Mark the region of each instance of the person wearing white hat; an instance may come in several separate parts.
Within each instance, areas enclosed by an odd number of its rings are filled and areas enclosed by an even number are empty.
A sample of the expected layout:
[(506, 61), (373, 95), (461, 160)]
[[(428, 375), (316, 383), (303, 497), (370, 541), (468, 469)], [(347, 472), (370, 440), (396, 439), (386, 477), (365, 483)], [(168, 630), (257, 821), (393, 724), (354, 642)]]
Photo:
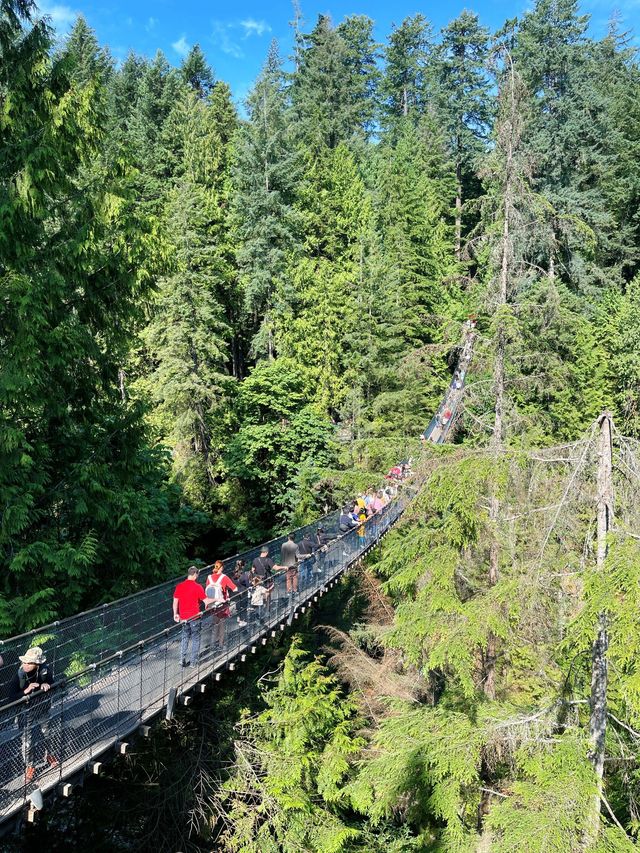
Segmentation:
[[(41, 694), (46, 694), (53, 684), (53, 674), (42, 649), (36, 646), (28, 649), (25, 655), (19, 656), (21, 664), (13, 678), (10, 687), (10, 700), (15, 701), (35, 694), (33, 703), (24, 708), (17, 719), (22, 732), (22, 753), (25, 766), (25, 782), (30, 784), (35, 774), (35, 768), (33, 764), (32, 749), (34, 736), (39, 730), (46, 744), (49, 734), (49, 714), (52, 703)], [(49, 752), (47, 744), (44, 758), (51, 767), (55, 767), (58, 763), (57, 759)]]

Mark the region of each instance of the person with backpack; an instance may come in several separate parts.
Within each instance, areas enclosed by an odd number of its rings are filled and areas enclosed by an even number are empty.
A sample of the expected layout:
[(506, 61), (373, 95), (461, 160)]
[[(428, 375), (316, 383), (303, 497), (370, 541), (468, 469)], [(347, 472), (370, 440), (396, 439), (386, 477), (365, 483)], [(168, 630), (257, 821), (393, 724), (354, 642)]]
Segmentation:
[(272, 577), (276, 570), (283, 567), (276, 566), (274, 562), (269, 556), (269, 547), (265, 545), (261, 547), (260, 556), (254, 559), (252, 565), (252, 576), (261, 578), (264, 581)]
[(224, 644), (226, 619), (231, 615), (229, 600), (230, 594), (237, 592), (238, 587), (223, 571), (224, 565), (219, 559), (214, 565), (214, 569), (207, 579), (205, 592), (210, 603), (210, 609), (213, 614), (212, 647), (214, 652), (221, 651)]
[(251, 578), (250, 574), (246, 569), (246, 565), (244, 560), (240, 559), (236, 561), (233, 579), (238, 589), (237, 593), (234, 597), (237, 613), (237, 622), (240, 627), (246, 627), (247, 623), (247, 614), (249, 593), (251, 586)]
[(43, 649), (37, 646), (28, 649), (25, 655), (19, 656), (21, 664), (9, 685), (9, 700), (13, 702), (25, 697), (29, 697), (28, 705), (21, 709), (18, 715), (18, 726), (21, 732), (22, 754), (25, 767), (25, 781), (28, 785), (36, 774), (33, 746), (37, 738), (45, 742), (45, 762), (54, 769), (59, 763), (57, 758), (49, 751), (51, 699), (48, 694), (54, 682), (52, 669), (47, 664)]

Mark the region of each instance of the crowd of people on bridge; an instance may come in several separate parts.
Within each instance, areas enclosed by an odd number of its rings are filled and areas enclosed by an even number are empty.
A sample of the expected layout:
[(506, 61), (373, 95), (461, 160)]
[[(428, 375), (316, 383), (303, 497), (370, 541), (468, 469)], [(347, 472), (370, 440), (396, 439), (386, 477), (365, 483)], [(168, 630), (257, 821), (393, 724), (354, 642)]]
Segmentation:
[(190, 567), (187, 578), (176, 586), (173, 596), (173, 620), (182, 626), (180, 657), (182, 667), (196, 666), (199, 659), (204, 616), (211, 616), (212, 639), (211, 648), (214, 654), (221, 652), (224, 646), (227, 621), (234, 615), (239, 629), (267, 624), (270, 604), (276, 585), (276, 576), (284, 575), (285, 595), (292, 600), (297, 597), (300, 578), (306, 583), (312, 573), (322, 573), (321, 562), (315, 559), (318, 551), (325, 551), (332, 540), (356, 528), (358, 537), (357, 548), (366, 538), (365, 522), (384, 509), (397, 492), (398, 483), (411, 476), (411, 460), (406, 460), (392, 468), (387, 476), (391, 484), (377, 490), (372, 488), (358, 495), (354, 501), (343, 506), (340, 514), (337, 534), (331, 535), (320, 525), (314, 533), (306, 528), (298, 542), (294, 533), (290, 533), (281, 544), (278, 564), (271, 558), (269, 545), (262, 546), (260, 553), (248, 566), (243, 559), (238, 559), (231, 573), (226, 575), (223, 562), (217, 560), (203, 585), (198, 580), (200, 570), (195, 566)]
[[(219, 560), (214, 563), (203, 586), (198, 580), (200, 571), (196, 566), (190, 566), (186, 578), (175, 586), (173, 594), (173, 620), (181, 625), (180, 661), (183, 667), (194, 666), (198, 663), (204, 617), (211, 616), (213, 654), (223, 650), (227, 620), (235, 616), (239, 630), (268, 624), (270, 603), (278, 586), (277, 577), (284, 573), (286, 596), (293, 600), (297, 597), (299, 581), (307, 583), (311, 573), (322, 573), (324, 562), (315, 558), (319, 551), (326, 551), (333, 540), (357, 530), (357, 541), (352, 537), (344, 538), (346, 556), (356, 552), (366, 540), (366, 522), (384, 510), (403, 482), (412, 475), (412, 459), (406, 459), (391, 468), (385, 477), (385, 487), (369, 489), (341, 508), (337, 533), (331, 534), (319, 525), (314, 533), (305, 528), (299, 542), (291, 532), (281, 544), (278, 564), (271, 558), (269, 545), (262, 546), (258, 556), (248, 566), (244, 559), (237, 559), (230, 575), (226, 573), (224, 563)], [(35, 775), (34, 744), (45, 767), (54, 768), (60, 763), (51, 744), (60, 738), (51, 734), (51, 700), (49, 694), (55, 678), (42, 648), (35, 646), (19, 657), (20, 665), (0, 694), (0, 706), (29, 697), (29, 714), (17, 714), (26, 784), (31, 783)], [(447, 394), (433, 423), (420, 437), (437, 443), (447, 430), (458, 404), (473, 349), (475, 318), (469, 318), (466, 325), (465, 343)]]
[[(238, 629), (251, 631), (268, 624), (271, 599), (281, 591), (280, 576), (284, 576), (284, 595), (293, 602), (298, 595), (299, 582), (305, 587), (314, 573), (321, 575), (326, 568), (325, 561), (318, 558), (319, 552), (326, 552), (333, 540), (343, 537), (345, 556), (355, 553), (366, 540), (366, 524), (386, 507), (398, 491), (402, 482), (411, 476), (411, 459), (406, 459), (389, 470), (382, 488), (370, 488), (342, 507), (336, 530), (333, 534), (320, 525), (315, 529), (304, 528), (298, 542), (294, 533), (290, 533), (281, 544), (277, 562), (271, 557), (269, 544), (262, 546), (258, 555), (249, 563), (238, 558), (229, 574), (220, 559), (213, 564), (203, 584), (199, 582), (200, 568), (191, 565), (185, 579), (178, 583), (173, 592), (173, 621), (181, 625), (180, 661), (183, 668), (198, 664), (203, 626), (211, 625), (211, 649), (215, 655), (223, 650), (227, 623), (234, 616)], [(29, 697), (28, 713), (16, 713), (26, 785), (31, 783), (37, 772), (36, 767), (55, 768), (59, 763), (55, 744), (60, 742), (60, 733), (52, 723), (50, 690), (54, 684), (53, 671), (42, 648), (34, 645), (19, 657), (20, 664), (13, 676), (4, 685), (0, 701), (1, 706)], [(357, 530), (357, 538), (344, 536), (353, 530)]]
[[(406, 459), (391, 468), (385, 477), (384, 488), (369, 489), (341, 508), (337, 532), (334, 536), (319, 525), (313, 534), (306, 527), (299, 542), (291, 532), (281, 544), (278, 564), (271, 558), (269, 545), (262, 546), (258, 556), (248, 566), (244, 559), (237, 559), (230, 575), (226, 573), (224, 563), (219, 560), (215, 562), (203, 585), (198, 581), (200, 570), (195, 566), (190, 566), (186, 578), (175, 586), (173, 597), (173, 620), (181, 625), (180, 661), (183, 667), (195, 666), (199, 659), (203, 618), (210, 615), (212, 649), (215, 654), (223, 650), (227, 620), (235, 616), (239, 630), (268, 624), (270, 602), (277, 587), (276, 577), (284, 573), (286, 596), (293, 600), (297, 597), (300, 577), (306, 584), (310, 573), (323, 571), (321, 560), (316, 560), (317, 551), (327, 551), (332, 540), (357, 530), (357, 542), (351, 537), (345, 538), (345, 546), (355, 552), (366, 540), (366, 522), (384, 510), (404, 480), (412, 475), (412, 459)], [(59, 761), (51, 747), (50, 726), (51, 701), (47, 695), (54, 684), (53, 672), (41, 647), (35, 645), (19, 657), (20, 665), (14, 675), (4, 686), (4, 695), (0, 695), (0, 705), (30, 697), (29, 714), (20, 714), (17, 718), (21, 741), (26, 783), (31, 783), (35, 775), (34, 743), (37, 738), (44, 767), (56, 767)], [(460, 402), (466, 374), (472, 355), (476, 321), (471, 316), (465, 325), (465, 342), (446, 396), (434, 420), (421, 436), (422, 440), (437, 443), (444, 437)]]

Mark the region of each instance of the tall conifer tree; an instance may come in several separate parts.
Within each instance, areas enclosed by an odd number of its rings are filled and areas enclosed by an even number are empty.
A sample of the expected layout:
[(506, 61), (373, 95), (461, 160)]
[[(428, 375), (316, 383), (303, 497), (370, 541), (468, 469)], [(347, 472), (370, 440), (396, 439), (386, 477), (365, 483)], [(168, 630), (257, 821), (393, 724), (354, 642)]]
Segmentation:
[(477, 167), (476, 160), (486, 142), (490, 127), (491, 112), (486, 61), (489, 35), (488, 30), (480, 26), (477, 15), (465, 11), (442, 31), (442, 40), (438, 50), (437, 77), (437, 103), (442, 124), (448, 136), (450, 153), (455, 165), (457, 188), (455, 203), (455, 249), (457, 259), (461, 261), (463, 229), (463, 202), (469, 196), (478, 195), (480, 188), (476, 178)]
[(433, 51), (433, 34), (431, 24), (420, 14), (404, 19), (400, 26), (393, 28), (384, 51), (385, 67), (380, 86), (383, 125), (392, 132), (401, 120), (411, 116), (415, 122), (426, 110), (430, 92), (431, 74), (429, 67)]
[(164, 487), (164, 464), (161, 455), (148, 449), (140, 408), (121, 398), (117, 370), (126, 358), (138, 308), (151, 272), (148, 268), (147, 224), (130, 200), (128, 176), (102, 159), (105, 127), (104, 98), (95, 85), (75, 87), (65, 75), (65, 60), (51, 56), (51, 35), (45, 23), (31, 21), (32, 4), (2, 1), (0, 20), (0, 90), (7, 94), (13, 107), (0, 127), (0, 205), (3, 211), (0, 258), (3, 297), (0, 306), (0, 499), (4, 509), (0, 529), (0, 552), (3, 565), (0, 616), (5, 631), (21, 630), (65, 614), (173, 571), (181, 547), (176, 531), (178, 507)]
[(245, 309), (250, 316), (249, 327), (254, 335), (251, 347), (253, 356), (274, 356), (273, 324), (272, 311), (277, 287), (297, 241), (298, 216), (293, 207), (295, 186), (301, 175), (301, 157), (294, 144), (294, 136), (287, 110), (287, 99), (280, 59), (275, 41), (271, 46), (265, 66), (246, 103), (248, 120), (239, 126), (233, 175), (234, 192), (233, 199), (235, 228), (238, 241), (238, 261)]

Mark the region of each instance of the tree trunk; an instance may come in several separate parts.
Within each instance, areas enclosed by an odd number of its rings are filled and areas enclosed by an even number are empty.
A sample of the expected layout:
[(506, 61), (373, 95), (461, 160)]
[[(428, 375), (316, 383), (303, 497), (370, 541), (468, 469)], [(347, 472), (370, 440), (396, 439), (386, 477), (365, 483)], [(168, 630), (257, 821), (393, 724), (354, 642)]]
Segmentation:
[(457, 261), (460, 262), (462, 258), (462, 181), (462, 168), (461, 163), (459, 160), (456, 165), (456, 188), (455, 211), (455, 256)]
[[(598, 838), (600, 826), (600, 814), (605, 754), (605, 742), (607, 718), (607, 701), (608, 667), (607, 656), (608, 644), (607, 617), (605, 612), (601, 612), (598, 617), (597, 634), (592, 647), (591, 710), (589, 733), (591, 746), (590, 757), (595, 770), (597, 781), (597, 789), (588, 818), (584, 839), (583, 849), (587, 850), (594, 846)], [(603, 571), (608, 549), (607, 536), (613, 520), (612, 448), (611, 429), (611, 414), (606, 412), (599, 419), (600, 433), (597, 484), (597, 535), (596, 568), (599, 573)]]
[(125, 402), (127, 398), (125, 384), (126, 376), (124, 368), (119, 368), (118, 372), (118, 376), (119, 386), (122, 402)]
[[(503, 208), (503, 222), (496, 311), (501, 311), (508, 301), (508, 282), (510, 263), (512, 257), (510, 223), (513, 210), (513, 132), (514, 126), (513, 119), (507, 135)], [(495, 402), (492, 446), (495, 462), (499, 459), (503, 445), (504, 433), (504, 370), (506, 347), (506, 335), (504, 327), (504, 320), (500, 317), (497, 332), (493, 380)], [(497, 484), (493, 481), (491, 488), (489, 515), (492, 539), (490, 546), (488, 583), (490, 587), (496, 585), (499, 579), (500, 544), (497, 531), (500, 509)], [(484, 661), (484, 675), (483, 686), (485, 695), (490, 699), (495, 699), (495, 671), (498, 641), (494, 634), (489, 634)]]

